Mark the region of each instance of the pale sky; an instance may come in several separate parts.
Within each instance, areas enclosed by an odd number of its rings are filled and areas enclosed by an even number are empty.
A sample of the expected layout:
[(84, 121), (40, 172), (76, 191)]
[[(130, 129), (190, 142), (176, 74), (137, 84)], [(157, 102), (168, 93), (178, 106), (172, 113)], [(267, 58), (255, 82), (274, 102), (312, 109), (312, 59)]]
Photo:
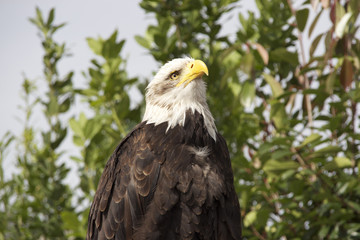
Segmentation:
[(67, 22), (67, 25), (55, 34), (55, 40), (66, 43), (72, 55), (60, 62), (60, 74), (64, 75), (71, 70), (75, 70), (74, 82), (75, 86), (81, 85), (85, 81), (81, 73), (89, 67), (90, 59), (94, 57), (86, 42), (86, 37), (108, 37), (117, 28), (119, 38), (127, 40), (123, 52), (124, 56), (128, 59), (127, 69), (131, 76), (140, 75), (146, 77), (151, 76), (151, 71), (157, 68), (156, 64), (143, 48), (139, 47), (134, 39), (134, 35), (144, 35), (147, 25), (151, 22), (151, 17), (145, 16), (144, 11), (138, 6), (139, 0), (125, 1), (108, 0), (100, 1), (78, 0), (74, 1), (66, 0), (59, 1), (43, 0), (0, 0), (0, 30), (1, 34), (0, 55), (0, 110), (1, 114), (0, 123), (0, 137), (8, 130), (18, 132), (22, 125), (14, 118), (22, 116), (17, 107), (22, 103), (20, 96), (23, 73), (30, 79), (42, 83), (42, 58), (43, 52), (36, 27), (28, 21), (29, 17), (35, 17), (35, 7), (38, 6), (46, 16), (51, 8), (55, 6), (55, 23)]

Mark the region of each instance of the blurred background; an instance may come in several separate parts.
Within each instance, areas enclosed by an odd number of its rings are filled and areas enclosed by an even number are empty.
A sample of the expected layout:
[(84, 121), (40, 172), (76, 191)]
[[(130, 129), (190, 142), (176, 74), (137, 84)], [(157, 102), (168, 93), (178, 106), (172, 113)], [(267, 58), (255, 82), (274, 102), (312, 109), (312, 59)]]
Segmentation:
[(203, 0), (163, 1), (159, 0), (127, 1), (62, 1), (34, 0), (21, 2), (4, 0), (0, 4), (0, 29), (2, 34), (0, 48), (0, 164), (0, 239), (81, 239), (85, 238), (88, 212), (101, 173), (109, 156), (120, 141), (141, 119), (145, 103), (143, 97), (145, 87), (162, 64), (176, 57), (189, 56), (205, 61), (209, 67), (208, 88), (208, 101), (219, 130), (227, 141), (231, 155), (236, 187), (242, 211), (244, 239), (360, 239), (359, 135), (360, 65), (359, 21), (360, 2), (356, 0), (259, 0), (251, 1), (219, 0), (215, 1)]

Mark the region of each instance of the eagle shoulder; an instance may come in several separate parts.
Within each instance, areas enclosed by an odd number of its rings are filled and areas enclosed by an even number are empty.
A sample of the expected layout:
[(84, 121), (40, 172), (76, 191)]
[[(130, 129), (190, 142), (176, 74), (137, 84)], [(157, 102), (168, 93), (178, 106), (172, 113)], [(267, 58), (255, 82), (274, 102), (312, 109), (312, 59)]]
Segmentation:
[(129, 239), (138, 225), (140, 225), (147, 206), (151, 201), (156, 187), (161, 165), (164, 160), (161, 154), (153, 152), (148, 141), (144, 123), (140, 123), (121, 141), (108, 161), (101, 176), (95, 196), (89, 212), (87, 239), (112, 239), (115, 235), (120, 239)]

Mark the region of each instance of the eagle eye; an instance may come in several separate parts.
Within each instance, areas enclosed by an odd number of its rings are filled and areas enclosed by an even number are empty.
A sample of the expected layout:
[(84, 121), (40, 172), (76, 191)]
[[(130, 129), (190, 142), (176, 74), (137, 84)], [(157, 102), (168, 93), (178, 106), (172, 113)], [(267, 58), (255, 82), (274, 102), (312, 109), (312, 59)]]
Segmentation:
[(179, 71), (175, 71), (170, 74), (170, 79), (172, 80), (176, 80), (179, 76)]

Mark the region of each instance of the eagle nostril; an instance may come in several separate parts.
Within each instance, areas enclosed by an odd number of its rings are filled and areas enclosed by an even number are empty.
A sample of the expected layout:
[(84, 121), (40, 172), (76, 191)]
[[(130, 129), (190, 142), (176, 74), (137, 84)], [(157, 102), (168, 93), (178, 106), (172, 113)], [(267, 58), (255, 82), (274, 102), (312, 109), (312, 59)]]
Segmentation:
[(193, 68), (194, 64), (193, 65), (192, 63), (191, 68)]

